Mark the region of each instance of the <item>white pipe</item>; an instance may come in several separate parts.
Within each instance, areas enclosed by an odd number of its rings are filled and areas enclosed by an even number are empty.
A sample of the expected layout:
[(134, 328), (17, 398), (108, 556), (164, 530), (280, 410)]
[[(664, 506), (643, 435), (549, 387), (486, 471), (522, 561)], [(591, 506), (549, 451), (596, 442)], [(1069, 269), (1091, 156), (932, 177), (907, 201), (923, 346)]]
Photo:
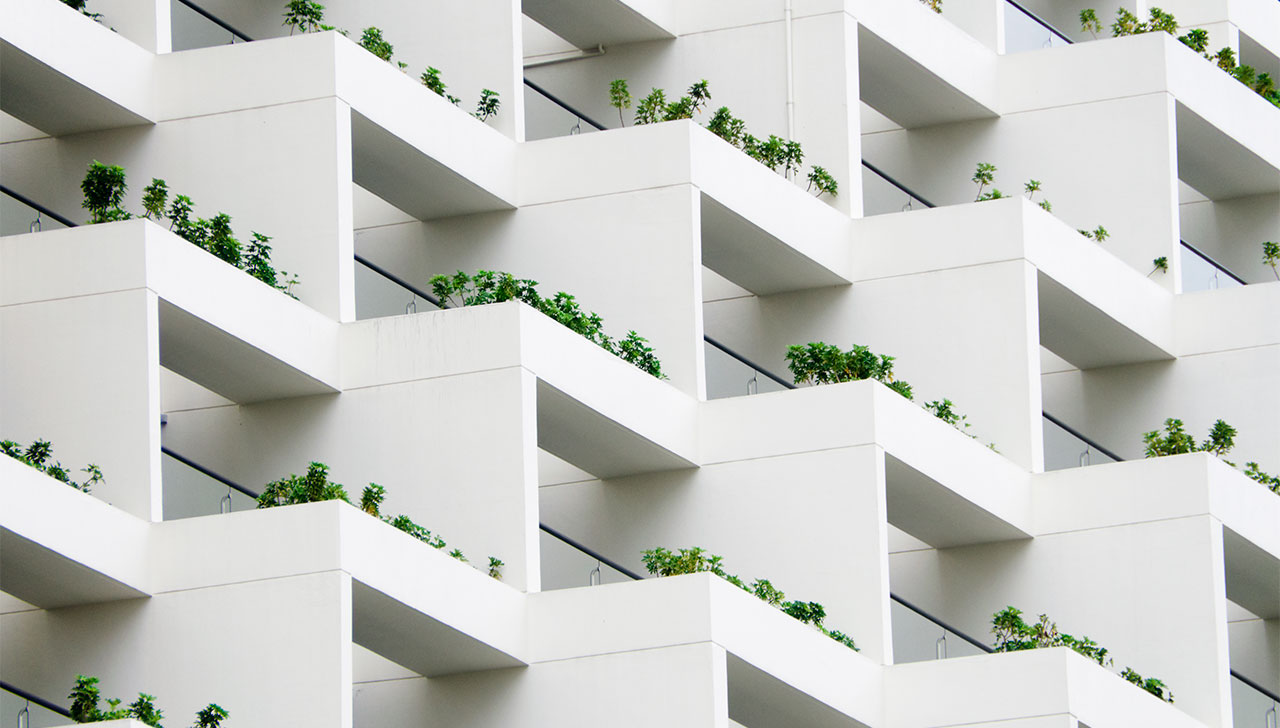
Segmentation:
[(793, 140), (795, 132), (794, 63), (792, 28), (793, 13), (792, 8), (792, 0), (785, 0), (784, 11), (784, 21), (786, 41), (786, 97), (787, 119), (787, 140)]

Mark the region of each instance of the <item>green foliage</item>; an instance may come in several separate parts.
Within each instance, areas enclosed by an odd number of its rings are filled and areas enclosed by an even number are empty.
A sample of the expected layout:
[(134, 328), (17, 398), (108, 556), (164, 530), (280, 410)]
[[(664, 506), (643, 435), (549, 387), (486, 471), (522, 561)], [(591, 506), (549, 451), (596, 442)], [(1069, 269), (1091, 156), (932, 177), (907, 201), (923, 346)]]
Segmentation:
[(825, 193), (835, 197), (838, 193), (838, 182), (822, 166), (813, 166), (808, 176), (809, 186), (805, 189), (816, 189), (818, 198)]
[(483, 89), (476, 110), (473, 114), (476, 118), (483, 122), (494, 116), (496, 116), (500, 107), (499, 93), (488, 89)]
[(1234, 440), (1237, 430), (1221, 419), (1216, 421), (1204, 441), (1198, 445), (1193, 437), (1187, 433), (1181, 420), (1169, 417), (1164, 423), (1165, 429), (1163, 434), (1158, 430), (1145, 433), (1143, 438), (1145, 445), (1145, 457), (1149, 458), (1196, 452), (1207, 452), (1220, 457), (1227, 454), (1234, 446)]
[(153, 178), (152, 182), (144, 190), (142, 203), (145, 211), (144, 218), (158, 220), (163, 219), (168, 197), (168, 189), (164, 180)]
[[(168, 203), (169, 190), (164, 179), (153, 178), (143, 193), (144, 217), (158, 221), (164, 218), (167, 203), (171, 231), (190, 242), (274, 288), (292, 296), (292, 287), (297, 284), (296, 276), (282, 285), (270, 260), (270, 237), (253, 232), (253, 240), (246, 251), (232, 231), (230, 216), (220, 212), (211, 219), (193, 218), (193, 204), (191, 198), (177, 194), (172, 203)], [(127, 187), (126, 173), (122, 167), (104, 165), (94, 160), (80, 186), (84, 194), (83, 206), (92, 212), (90, 224), (129, 219), (133, 217), (120, 207)]]
[(971, 426), (967, 421), (967, 416), (961, 414), (954, 409), (954, 403), (945, 398), (939, 401), (933, 401), (925, 404), (924, 408), (946, 423), (951, 425), (962, 432)]
[(1145, 678), (1127, 666), (1121, 673), (1122, 678), (1140, 687), (1161, 700), (1170, 703), (1174, 703), (1173, 694), (1161, 680), (1154, 678)]
[(1163, 256), (1153, 259), (1153, 271), (1147, 275), (1149, 276), (1157, 271), (1168, 272), (1169, 265), (1167, 256)]
[(847, 352), (834, 345), (823, 342), (811, 342), (803, 346), (795, 345), (789, 347), (786, 356), (788, 366), (797, 384), (810, 384), (819, 385), (870, 379), (879, 381), (908, 399), (912, 399), (911, 387), (907, 382), (893, 379), (893, 362), (896, 357), (875, 354), (867, 346), (855, 345)]
[(363, 30), (359, 41), (359, 45), (377, 57), (388, 62), (392, 62), (393, 50), (392, 44), (383, 38), (382, 32), (379, 28), (371, 26)]
[(622, 111), (632, 107), (632, 98), (628, 86), (628, 82), (624, 79), (618, 79), (611, 82), (610, 87), (610, 105), (618, 110), (621, 125), (625, 127), (625, 119)]
[[(311, 462), (304, 477), (293, 474), (266, 485), (258, 498), (257, 507), (261, 509), (283, 506), (336, 500), (352, 503), (344, 486), (329, 480), (329, 466), (318, 462)], [(362, 492), (358, 507), (365, 513), (438, 550), (446, 549), (447, 545), (443, 538), (413, 521), (409, 516), (402, 514), (393, 517), (381, 514), (381, 507), (386, 497), (386, 488), (375, 483), (369, 483)], [(489, 557), (488, 574), (492, 577), (501, 580), (501, 570), (504, 564), (500, 559)], [(469, 559), (457, 548), (448, 553), (454, 558), (466, 563)]]
[(64, 4), (80, 12), (84, 15), (96, 21), (100, 21), (102, 17), (102, 13), (96, 13), (90, 12), (87, 8), (87, 0), (61, 0)]
[[(77, 723), (87, 723), (127, 719), (134, 719), (154, 728), (162, 728), (163, 712), (154, 704), (155, 696), (140, 692), (137, 699), (124, 708), (120, 708), (121, 699), (106, 699), (107, 710), (100, 709), (101, 695), (98, 677), (78, 675), (68, 697), (72, 702), (70, 710), (71, 718)], [(211, 704), (197, 713), (194, 728), (218, 728), (229, 715), (227, 711), (216, 704)]]
[(943, 12), (942, 7), (943, 0), (920, 0), (920, 2), (930, 8), (936, 13), (940, 14)]
[(615, 341), (603, 332), (603, 319), (596, 313), (583, 311), (573, 296), (562, 291), (551, 297), (543, 297), (536, 290), (537, 281), (516, 278), (509, 273), (480, 270), (472, 277), (460, 270), (451, 276), (437, 275), (430, 279), (431, 288), (443, 308), (480, 305), (516, 300), (527, 304), (601, 347), (645, 372), (660, 379), (666, 378), (661, 369), (661, 363), (646, 340), (634, 331), (629, 331), (626, 337)]
[(1080, 229), (1078, 232), (1085, 237), (1094, 240), (1099, 243), (1101, 243), (1110, 237), (1110, 233), (1102, 226), (1100, 225), (1092, 231)]
[(125, 168), (114, 165), (104, 165), (95, 160), (89, 166), (81, 185), (84, 198), (82, 207), (89, 210), (91, 217), (88, 223), (93, 224), (131, 219), (130, 215), (121, 208), (127, 188)]
[(1269, 488), (1278, 495), (1280, 495), (1280, 477), (1272, 476), (1265, 472), (1261, 471), (1259, 465), (1255, 462), (1248, 462), (1243, 473), (1248, 477)]
[(315, 32), (327, 28), (323, 26), (324, 6), (312, 0), (290, 0), (283, 15), (284, 19), (283, 25), (290, 27), (290, 36), (296, 31), (303, 33)]
[(1277, 272), (1277, 265), (1280, 264), (1280, 245), (1275, 242), (1268, 241), (1262, 243), (1263, 257), (1263, 263), (1271, 267), (1276, 278), (1280, 281), (1280, 272)]
[(1196, 28), (1190, 30), (1184, 35), (1178, 36), (1178, 40), (1196, 52), (1203, 54), (1207, 53), (1209, 36), (1207, 30)]
[(1094, 9), (1085, 9), (1080, 12), (1079, 17), (1083, 32), (1089, 32), (1096, 39), (1098, 34), (1103, 30), (1100, 22)]
[(222, 721), (229, 717), (229, 713), (217, 704), (211, 704), (197, 713), (195, 726), (192, 728), (219, 728)]
[(429, 89), (446, 99), (456, 106), (461, 102), (460, 98), (447, 93), (447, 86), (441, 79), (439, 69), (432, 67), (428, 67), (420, 77), (421, 82)]
[[(1280, 107), (1280, 94), (1276, 90), (1275, 81), (1267, 74), (1258, 74), (1254, 68), (1249, 66), (1237, 66), (1235, 51), (1227, 46), (1212, 55), (1208, 54), (1209, 34), (1204, 29), (1196, 28), (1176, 37), (1179, 41), (1204, 57), (1273, 104)], [(1149, 18), (1145, 23), (1131, 12), (1123, 8), (1117, 9), (1117, 18), (1111, 27), (1114, 38), (1151, 32), (1164, 32), (1176, 36), (1178, 25), (1175, 16), (1156, 7), (1149, 9)], [(1095, 34), (1099, 29), (1095, 10), (1090, 9), (1080, 12), (1083, 28)]]
[(1038, 622), (1028, 625), (1022, 618), (1022, 611), (1010, 606), (992, 616), (992, 632), (995, 636), (995, 652), (1010, 652), (1052, 647), (1065, 646), (1101, 665), (1110, 664), (1111, 660), (1107, 656), (1109, 651), (1086, 637), (1076, 638), (1068, 634), (1060, 633), (1055, 623), (1051, 622), (1046, 615), (1040, 614)]
[(661, 121), (667, 105), (665, 93), (662, 89), (652, 88), (650, 94), (639, 101), (636, 107), (636, 114), (633, 122), (638, 125), (657, 123)]
[(90, 493), (93, 487), (104, 482), (104, 477), (98, 465), (90, 464), (81, 470), (89, 476), (82, 482), (77, 482), (71, 479), (70, 472), (52, 457), (52, 447), (49, 441), (37, 439), (24, 449), (19, 443), (8, 440), (0, 440), (0, 452), (84, 493)]
[[(763, 141), (747, 132), (745, 122), (734, 116), (728, 107), (722, 106), (716, 110), (708, 121), (707, 129), (752, 158), (791, 180), (802, 171), (804, 152), (801, 143), (772, 135)], [(668, 102), (664, 89), (655, 88), (636, 105), (635, 124), (640, 125), (683, 119), (692, 119), (702, 111), (711, 97), (708, 81), (704, 79), (692, 85), (684, 96), (673, 102)], [(808, 190), (816, 190), (818, 198), (823, 194), (838, 195), (838, 183), (823, 167), (813, 166), (808, 176)], [(620, 118), (622, 109), (630, 106), (631, 98), (625, 79), (612, 81), (610, 92), (610, 104), (619, 110)]]
[(997, 167), (989, 163), (979, 162), (971, 181), (978, 185), (975, 201), (982, 201), (996, 198), (991, 196), (992, 193), (983, 193), (986, 187), (993, 184), (995, 171), (997, 171)]
[(642, 561), (650, 574), (660, 577), (697, 573), (710, 573), (749, 593), (803, 623), (812, 625), (824, 634), (854, 650), (858, 649), (853, 639), (842, 632), (827, 629), (823, 624), (826, 614), (824, 606), (815, 602), (787, 601), (783, 592), (766, 579), (757, 579), (749, 585), (742, 579), (724, 570), (722, 557), (708, 552), (699, 546), (672, 552), (662, 546), (642, 552)]

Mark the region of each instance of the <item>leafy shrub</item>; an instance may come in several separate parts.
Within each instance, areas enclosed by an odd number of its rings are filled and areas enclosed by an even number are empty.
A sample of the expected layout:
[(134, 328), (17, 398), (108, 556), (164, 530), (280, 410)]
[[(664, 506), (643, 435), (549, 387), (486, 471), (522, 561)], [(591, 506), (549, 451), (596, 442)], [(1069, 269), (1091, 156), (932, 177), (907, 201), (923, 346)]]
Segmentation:
[[(1217, 456), (1229, 465), (1236, 468), (1236, 464), (1224, 458), (1233, 448), (1237, 430), (1221, 419), (1215, 422), (1206, 439), (1198, 445), (1193, 437), (1185, 431), (1183, 421), (1172, 418), (1165, 421), (1165, 429), (1163, 435), (1159, 430), (1144, 433), (1145, 457), (1149, 458), (1196, 452), (1206, 452)], [(1246, 476), (1269, 488), (1280, 496), (1280, 477), (1272, 476), (1262, 471), (1256, 462), (1247, 462), (1243, 471)]]
[(481, 97), (477, 104), (477, 108), (473, 115), (482, 122), (497, 114), (500, 107), (500, 102), (498, 93), (489, 89), (482, 89)]
[[(211, 219), (192, 218), (193, 202), (186, 195), (177, 195), (172, 204), (168, 204), (169, 191), (165, 180), (153, 178), (143, 193), (144, 218), (160, 221), (165, 217), (167, 204), (171, 231), (183, 238), (268, 285), (294, 298), (292, 288), (299, 283), (296, 276), (282, 281), (280, 276), (288, 276), (287, 271), (277, 271), (271, 266), (269, 237), (254, 231), (247, 250), (233, 234), (230, 215), (220, 212)], [(130, 219), (131, 215), (120, 207), (127, 187), (125, 170), (121, 167), (104, 165), (95, 160), (91, 163), (81, 184), (84, 195), (82, 206), (91, 212), (90, 224)]]
[(1167, 256), (1163, 256), (1153, 259), (1153, 270), (1147, 275), (1149, 276), (1157, 271), (1168, 272), (1169, 265)]
[(720, 555), (711, 554), (701, 547), (694, 547), (673, 552), (662, 547), (643, 552), (642, 559), (650, 575), (662, 577), (696, 573), (710, 573), (749, 593), (803, 623), (812, 625), (824, 634), (854, 650), (858, 650), (852, 638), (841, 632), (827, 629), (823, 624), (826, 614), (824, 606), (815, 602), (787, 601), (783, 592), (766, 579), (757, 579), (749, 585), (738, 577), (725, 571), (722, 565), (723, 559)]
[(1236, 429), (1221, 419), (1217, 420), (1212, 427), (1207, 438), (1198, 446), (1192, 436), (1185, 431), (1183, 422), (1178, 419), (1170, 418), (1165, 421), (1164, 435), (1158, 430), (1145, 433), (1143, 439), (1146, 446), (1144, 455), (1148, 458), (1196, 452), (1208, 452), (1221, 457), (1229, 452), (1234, 446), (1234, 437), (1237, 433)]
[(430, 279), (432, 290), (443, 308), (472, 306), (516, 300), (522, 301), (613, 354), (651, 375), (660, 379), (665, 379), (660, 362), (646, 339), (631, 331), (622, 339), (614, 340), (603, 332), (603, 320), (597, 313), (582, 311), (573, 295), (560, 291), (552, 297), (543, 297), (536, 291), (537, 281), (517, 278), (508, 273), (479, 270), (473, 277), (459, 270), (451, 276), (437, 275)]
[(87, 8), (87, 0), (61, 0), (64, 4), (80, 12), (87, 17), (100, 22), (102, 17), (102, 13), (96, 13), (90, 12)]
[[(447, 86), (442, 80), (440, 70), (434, 67), (428, 67), (423, 73), (420, 78), (421, 83), (436, 94), (445, 98), (455, 106), (459, 106), (462, 99), (447, 92)], [(499, 93), (490, 89), (483, 89), (475, 111), (472, 115), (482, 122), (497, 115), (501, 106)]]
[[(762, 140), (746, 132), (745, 122), (732, 114), (728, 107), (721, 107), (714, 112), (707, 125), (707, 129), (760, 163), (790, 180), (801, 172), (804, 155), (801, 143), (772, 135)], [(634, 123), (640, 125), (683, 119), (692, 119), (702, 111), (711, 97), (708, 81), (704, 79), (692, 85), (684, 95), (675, 101), (668, 102), (664, 89), (652, 88), (650, 94), (637, 102)], [(807, 190), (817, 190), (817, 197), (827, 193), (833, 197), (838, 194), (838, 183), (823, 167), (813, 166), (807, 178), (809, 183)], [(618, 79), (610, 83), (610, 105), (617, 109), (622, 120), (622, 110), (631, 106), (632, 99), (626, 79)]]
[(920, 2), (930, 8), (936, 13), (941, 14), (942, 12), (942, 4), (943, 0), (920, 0)]
[(855, 345), (847, 352), (834, 345), (823, 342), (811, 342), (803, 346), (795, 345), (789, 347), (786, 356), (788, 366), (797, 384), (828, 384), (870, 379), (879, 381), (908, 399), (912, 399), (912, 388), (907, 382), (893, 378), (893, 363), (896, 357), (875, 354), (867, 346)]
[(1271, 267), (1276, 278), (1280, 281), (1280, 272), (1277, 272), (1277, 265), (1280, 264), (1280, 244), (1269, 241), (1262, 243), (1263, 257), (1263, 263)]
[[(1064, 646), (1103, 666), (1114, 664), (1108, 656), (1108, 650), (1086, 637), (1077, 638), (1071, 635), (1059, 632), (1056, 623), (1051, 622), (1046, 615), (1041, 614), (1037, 622), (1029, 625), (1023, 620), (1021, 611), (1011, 606), (992, 615), (992, 632), (995, 636), (995, 652), (1010, 652)], [(1121, 676), (1164, 701), (1172, 703), (1174, 698), (1163, 682), (1153, 678), (1144, 678), (1127, 666)]]
[[(978, 185), (975, 200), (977, 202), (1002, 199), (1008, 196), (994, 186), (994, 173), (998, 170), (994, 164), (979, 162), (971, 181)], [(1038, 180), (1028, 180), (1024, 185), (1024, 191), (1029, 201), (1035, 202), (1035, 195), (1042, 191), (1042, 183)], [(1052, 212), (1052, 205), (1046, 198), (1035, 203), (1047, 212)], [(991, 186), (991, 190), (986, 190), (987, 186)]]
[[(154, 703), (155, 697), (141, 692), (135, 701), (124, 708), (119, 707), (121, 699), (107, 699), (108, 710), (102, 710), (99, 706), (102, 701), (98, 678), (78, 675), (68, 698), (72, 701), (70, 712), (73, 720), (78, 723), (87, 723), (126, 719), (134, 719), (154, 728), (162, 728), (163, 713)], [(227, 711), (216, 704), (211, 704), (197, 713), (194, 728), (218, 728), (229, 715)]]
[[(1280, 107), (1280, 92), (1277, 92), (1275, 81), (1266, 73), (1258, 74), (1254, 68), (1249, 66), (1238, 66), (1234, 50), (1227, 46), (1212, 55), (1208, 53), (1209, 39), (1208, 32), (1198, 28), (1189, 30), (1185, 35), (1177, 36), (1178, 24), (1174, 16), (1157, 7), (1151, 7), (1147, 21), (1143, 21), (1132, 12), (1124, 8), (1117, 9), (1117, 17), (1111, 28), (1113, 38), (1153, 32), (1164, 32), (1176, 36), (1178, 40), (1220, 68), (1265, 99)], [(1079, 13), (1083, 30), (1090, 32), (1096, 37), (1101, 28), (1094, 9), (1087, 9)]]
[(51, 442), (37, 439), (29, 446), (24, 449), (19, 443), (8, 440), (0, 440), (0, 452), (84, 493), (90, 493), (92, 487), (104, 482), (104, 476), (97, 465), (91, 464), (81, 470), (89, 476), (84, 482), (78, 483), (71, 479), (69, 471), (59, 462), (53, 459)]
[[(257, 505), (259, 509), (291, 505), (337, 500), (350, 504), (351, 500), (343, 485), (330, 481), (328, 465), (317, 462), (311, 462), (304, 476), (294, 474), (267, 484), (258, 498)], [(438, 550), (446, 549), (447, 544), (441, 537), (413, 521), (409, 516), (402, 514), (393, 517), (381, 514), (380, 507), (386, 496), (386, 488), (374, 483), (369, 483), (362, 492), (359, 504), (361, 510), (404, 533)], [(505, 564), (500, 560), (490, 556), (488, 574), (494, 578), (501, 580), (501, 568)], [(455, 548), (448, 555), (465, 563), (469, 561), (462, 552)]]
[(360, 46), (382, 60), (392, 62), (393, 53), (394, 49), (391, 43), (383, 38), (382, 31), (378, 28), (373, 26), (363, 29), (359, 44)]
[(312, 0), (290, 0), (287, 4), (282, 25), (289, 27), (291, 37), (295, 30), (302, 33), (317, 32), (325, 28), (322, 26), (324, 6)]

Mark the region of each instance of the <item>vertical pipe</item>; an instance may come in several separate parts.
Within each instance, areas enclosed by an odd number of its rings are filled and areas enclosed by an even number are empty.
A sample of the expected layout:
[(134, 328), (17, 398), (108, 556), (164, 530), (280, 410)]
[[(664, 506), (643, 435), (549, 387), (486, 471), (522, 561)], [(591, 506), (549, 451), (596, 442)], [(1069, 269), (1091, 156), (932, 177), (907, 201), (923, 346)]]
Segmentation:
[(784, 11), (785, 40), (786, 44), (786, 96), (787, 118), (787, 140), (794, 140), (795, 129), (794, 96), (794, 76), (793, 29), (792, 25), (793, 15), (792, 4), (793, 0), (785, 0)]

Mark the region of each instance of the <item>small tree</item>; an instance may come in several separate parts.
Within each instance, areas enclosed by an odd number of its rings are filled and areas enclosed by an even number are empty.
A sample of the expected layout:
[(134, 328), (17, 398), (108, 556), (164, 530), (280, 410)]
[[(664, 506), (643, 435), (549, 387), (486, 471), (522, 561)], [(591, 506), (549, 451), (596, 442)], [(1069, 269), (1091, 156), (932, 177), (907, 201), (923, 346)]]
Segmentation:
[(499, 93), (488, 89), (483, 89), (480, 99), (477, 104), (477, 108), (473, 115), (482, 122), (487, 120), (492, 117), (497, 115), (500, 107)]
[(384, 61), (391, 62), (393, 54), (393, 48), (392, 44), (384, 39), (381, 30), (376, 27), (368, 27), (363, 30), (359, 43), (359, 45), (371, 53)]
[(290, 0), (283, 15), (284, 19), (283, 25), (289, 27), (291, 37), (295, 31), (303, 33), (316, 32), (323, 29), (324, 6), (312, 0)]
[(125, 168), (114, 165), (104, 165), (95, 160), (89, 166), (80, 186), (84, 196), (82, 207), (89, 210), (91, 217), (88, 224), (92, 224), (131, 219), (130, 215), (121, 208), (127, 188)]
[(990, 199), (997, 199), (1003, 195), (998, 195), (998, 190), (994, 191), (995, 196), (991, 193), (983, 193), (986, 187), (993, 184), (994, 174), (997, 169), (995, 165), (983, 162), (979, 162), (975, 172), (971, 180), (978, 185), (975, 201), (982, 201)]
[(1080, 12), (1079, 17), (1083, 31), (1088, 32), (1092, 35), (1094, 39), (1097, 39), (1097, 34), (1103, 30), (1100, 22), (1094, 9), (1085, 9)]
[(631, 108), (632, 102), (632, 98), (628, 86), (628, 82), (624, 79), (618, 79), (611, 82), (610, 87), (610, 105), (618, 110), (621, 125), (625, 127), (625, 120), (623, 114), (624, 109)]
[(1280, 281), (1280, 272), (1277, 272), (1277, 265), (1280, 264), (1280, 245), (1275, 242), (1268, 241), (1262, 243), (1263, 255), (1263, 263), (1271, 267), (1276, 278)]

